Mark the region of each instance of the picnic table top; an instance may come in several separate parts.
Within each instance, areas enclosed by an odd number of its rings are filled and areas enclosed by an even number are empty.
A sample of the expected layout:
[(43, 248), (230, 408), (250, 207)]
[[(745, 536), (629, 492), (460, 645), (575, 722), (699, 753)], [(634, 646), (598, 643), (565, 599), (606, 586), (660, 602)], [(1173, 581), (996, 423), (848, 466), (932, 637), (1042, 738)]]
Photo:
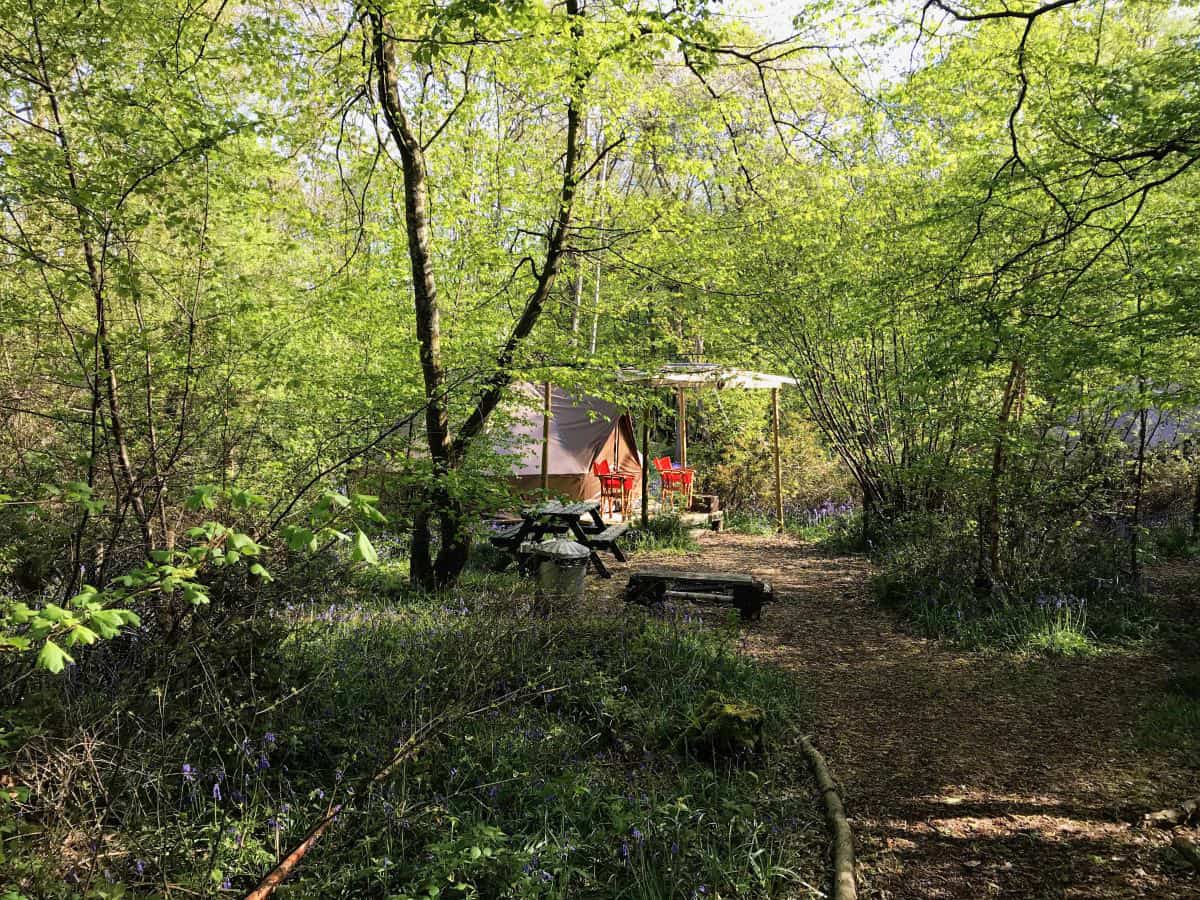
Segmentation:
[(564, 504), (558, 501), (551, 501), (536, 507), (528, 508), (521, 511), (525, 518), (534, 518), (543, 516), (564, 517), (572, 516), (576, 517), (581, 516), (599, 508), (599, 501), (591, 500)]

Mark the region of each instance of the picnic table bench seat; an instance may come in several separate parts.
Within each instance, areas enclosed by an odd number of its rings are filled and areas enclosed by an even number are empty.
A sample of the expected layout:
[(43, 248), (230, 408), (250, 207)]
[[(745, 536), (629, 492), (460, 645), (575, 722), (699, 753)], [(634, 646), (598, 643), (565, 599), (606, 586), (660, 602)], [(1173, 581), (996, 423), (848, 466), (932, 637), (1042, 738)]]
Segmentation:
[(494, 546), (502, 548), (508, 548), (515, 545), (516, 538), (521, 529), (521, 523), (514, 523), (514, 524), (495, 530), (489, 537), (490, 543)]
[(619, 538), (624, 535), (629, 528), (629, 523), (621, 523), (612, 525), (597, 533), (588, 536), (590, 546), (611, 551), (617, 560), (623, 562), (627, 560), (620, 546), (616, 543)]

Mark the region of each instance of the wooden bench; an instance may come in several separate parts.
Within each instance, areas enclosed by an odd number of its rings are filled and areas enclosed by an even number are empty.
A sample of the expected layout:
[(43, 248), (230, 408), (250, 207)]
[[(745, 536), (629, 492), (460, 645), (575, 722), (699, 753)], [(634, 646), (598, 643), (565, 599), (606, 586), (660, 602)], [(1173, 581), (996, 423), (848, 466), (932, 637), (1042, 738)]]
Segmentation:
[(595, 549), (601, 549), (611, 552), (618, 561), (626, 563), (627, 559), (620, 547), (616, 542), (631, 527), (626, 523), (620, 523), (609, 526), (597, 533), (588, 535), (589, 545)]
[(660, 570), (649, 570), (631, 574), (625, 590), (625, 600), (645, 605), (670, 601), (729, 603), (738, 609), (743, 620), (760, 619), (763, 604), (774, 601), (773, 589), (769, 583), (747, 575)]
[(489, 540), (492, 545), (498, 548), (509, 550), (515, 546), (518, 533), (521, 531), (521, 523), (517, 523), (512, 525), (499, 529), (494, 532), (489, 536)]

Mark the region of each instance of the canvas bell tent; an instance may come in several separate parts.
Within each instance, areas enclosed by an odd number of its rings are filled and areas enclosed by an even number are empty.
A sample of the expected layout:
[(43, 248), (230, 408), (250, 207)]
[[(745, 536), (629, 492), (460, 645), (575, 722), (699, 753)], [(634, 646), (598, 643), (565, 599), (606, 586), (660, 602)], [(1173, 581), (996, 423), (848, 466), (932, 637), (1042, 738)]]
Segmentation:
[[(611, 468), (632, 474), (640, 481), (641, 463), (631, 417), (614, 405), (601, 399), (583, 394), (572, 395), (557, 386), (550, 386), (548, 405), (546, 385), (522, 383), (514, 387), (521, 405), (514, 409), (508, 451), (515, 458), (511, 483), (517, 493), (530, 494), (543, 487), (543, 468), (547, 490), (580, 501), (600, 498), (600, 480), (593, 473), (593, 464), (606, 459)], [(636, 480), (633, 495), (639, 495)], [(551, 415), (545, 416), (547, 404)]]

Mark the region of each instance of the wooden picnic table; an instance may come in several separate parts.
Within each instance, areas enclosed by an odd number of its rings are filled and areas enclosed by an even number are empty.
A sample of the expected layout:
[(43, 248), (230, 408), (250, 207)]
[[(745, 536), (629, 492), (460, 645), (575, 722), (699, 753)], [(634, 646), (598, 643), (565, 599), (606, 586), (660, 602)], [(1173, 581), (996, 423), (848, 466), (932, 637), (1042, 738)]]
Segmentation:
[(628, 524), (606, 525), (599, 512), (600, 502), (592, 500), (567, 503), (552, 501), (534, 507), (523, 509), (521, 523), (502, 530), (491, 537), (492, 544), (511, 553), (524, 569), (528, 563), (528, 554), (521, 548), (527, 544), (539, 542), (547, 535), (569, 535), (578, 542), (589, 548), (589, 561), (602, 577), (609, 578), (613, 576), (598, 554), (600, 550), (611, 552), (617, 560), (624, 562), (626, 558), (617, 541), (628, 529)]

